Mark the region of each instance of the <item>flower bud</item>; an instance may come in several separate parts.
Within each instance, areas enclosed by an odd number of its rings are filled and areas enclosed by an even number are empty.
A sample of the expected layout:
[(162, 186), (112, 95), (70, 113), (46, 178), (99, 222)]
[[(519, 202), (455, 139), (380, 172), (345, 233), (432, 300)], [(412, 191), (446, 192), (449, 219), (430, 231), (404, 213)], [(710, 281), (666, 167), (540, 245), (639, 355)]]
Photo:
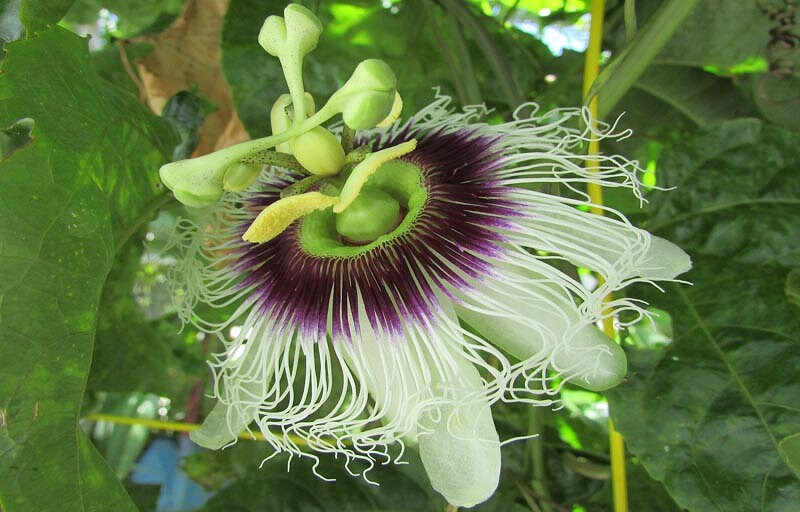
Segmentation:
[(283, 17), (273, 15), (268, 17), (263, 24), (258, 36), (258, 43), (271, 55), (277, 57), (283, 51), (286, 46), (287, 34), (287, 28)]
[(342, 114), (344, 123), (349, 127), (357, 130), (370, 129), (375, 127), (389, 116), (394, 102), (394, 94), (381, 92), (363, 92), (351, 96), (345, 105)]
[(259, 33), (258, 42), (270, 55), (282, 58), (294, 58), (304, 56), (316, 48), (323, 26), (317, 17), (305, 7), (295, 4), (290, 4), (284, 11), (284, 17), (276, 16), (269, 16), (265, 21)]
[(168, 188), (174, 192), (176, 198), (182, 203), (188, 206), (199, 208), (207, 207), (215, 203), (221, 196), (223, 192), (223, 177), (229, 165), (224, 156), (218, 152), (191, 159), (177, 161), (162, 166), (159, 171), (161, 180)]
[(390, 67), (383, 61), (376, 59), (370, 59), (361, 62), (356, 68), (344, 86), (334, 93), (329, 102), (332, 106), (342, 113), (344, 121), (348, 126), (354, 129), (368, 129), (373, 128), (383, 121), (391, 114), (396, 102), (396, 78)]
[(358, 92), (367, 90), (389, 92), (394, 92), (396, 85), (396, 76), (388, 64), (381, 60), (377, 59), (368, 59), (359, 63), (354, 71), (342, 89), (352, 92)]
[(285, 8), (284, 12), (287, 40), (302, 55), (308, 54), (316, 48), (318, 41), (323, 29), (322, 25), (318, 18), (308, 9), (298, 4), (290, 4)]
[(334, 175), (338, 173), (344, 164), (345, 158), (344, 150), (336, 137), (329, 131), (323, 127), (317, 126), (293, 139), (291, 143), (293, 154), (303, 167), (313, 174), (320, 175)]

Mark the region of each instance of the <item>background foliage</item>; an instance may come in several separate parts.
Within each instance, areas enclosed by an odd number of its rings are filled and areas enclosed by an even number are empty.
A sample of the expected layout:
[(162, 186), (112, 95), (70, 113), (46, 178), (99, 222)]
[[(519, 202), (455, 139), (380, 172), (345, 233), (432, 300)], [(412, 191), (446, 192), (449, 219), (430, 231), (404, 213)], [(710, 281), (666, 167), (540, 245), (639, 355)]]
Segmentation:
[[(178, 510), (291, 510), (441, 510), (445, 503), (429, 488), (419, 461), (375, 470), (379, 488), (346, 476), (336, 461), (323, 460), (323, 472), (339, 478), (334, 485), (317, 479), (305, 464), (274, 459), (257, 472), (265, 447), (247, 441), (220, 452), (197, 451), (182, 434), (88, 419), (94, 413), (197, 423), (211, 404), (202, 399), (207, 375), (203, 360), (215, 341), (177, 323), (164, 283), (173, 257), (163, 243), (183, 210), (159, 187), (156, 170), (163, 162), (267, 133), (267, 108), (284, 87), (276, 60), (267, 58), (255, 40), (264, 17), (283, 8), (280, 0), (0, 0), (0, 37), (4, 41), (0, 97), (0, 508), (13, 511)], [(619, 103), (605, 105), (611, 119), (624, 112), (623, 122), (635, 135), (605, 148), (640, 160), (648, 168), (647, 182), (672, 191), (652, 189), (643, 208), (609, 190), (606, 200), (642, 226), (683, 246), (696, 262), (687, 284), (631, 291), (649, 301), (659, 321), (636, 325), (620, 334), (631, 364), (627, 382), (603, 396), (571, 388), (563, 391), (564, 408), (556, 412), (499, 404), (494, 415), (503, 439), (539, 430), (540, 438), (505, 446), (501, 488), (479, 511), (611, 511), (607, 443), (608, 411), (629, 444), (628, 470), (631, 511), (793, 511), (800, 502), (800, 177), (800, 31), (795, 0), (701, 0), (652, 60), (624, 63), (625, 56), (646, 54), (646, 31), (663, 30), (657, 9), (691, 2), (608, 0), (604, 40), (608, 83), (599, 91), (601, 101), (620, 91)], [(464, 105), (485, 101), (500, 120), (526, 99), (546, 107), (579, 105), (589, 2), (580, 0), (304, 0), (328, 28), (305, 68), (309, 92), (323, 98), (345, 81), (356, 62), (369, 56), (385, 59), (395, 70), (409, 112), (429, 102), (435, 85)]]

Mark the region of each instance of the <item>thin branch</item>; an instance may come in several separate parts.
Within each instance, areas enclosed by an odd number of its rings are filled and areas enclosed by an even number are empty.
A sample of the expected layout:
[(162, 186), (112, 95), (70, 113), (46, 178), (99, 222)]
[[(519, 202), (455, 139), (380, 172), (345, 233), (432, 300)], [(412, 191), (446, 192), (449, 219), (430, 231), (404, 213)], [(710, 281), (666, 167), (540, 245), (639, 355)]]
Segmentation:
[(143, 82), (131, 65), (126, 49), (127, 41), (123, 40), (119, 40), (119, 46), (120, 58), (124, 69), (139, 91), (139, 98), (142, 103), (146, 103), (147, 95)]
[(546, 503), (559, 512), (570, 512), (572, 511), (549, 498), (538, 495), (516, 476), (512, 474), (512, 479), (528, 503), (528, 499), (534, 499)]

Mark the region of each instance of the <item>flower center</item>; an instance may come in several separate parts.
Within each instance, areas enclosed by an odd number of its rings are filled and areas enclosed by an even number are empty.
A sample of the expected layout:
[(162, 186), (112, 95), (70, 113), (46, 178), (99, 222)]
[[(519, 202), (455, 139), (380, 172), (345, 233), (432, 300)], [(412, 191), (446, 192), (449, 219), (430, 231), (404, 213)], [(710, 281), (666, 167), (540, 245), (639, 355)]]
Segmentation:
[(390, 195), (377, 187), (365, 187), (360, 192), (358, 196), (346, 210), (336, 215), (336, 231), (342, 236), (345, 243), (351, 245), (364, 245), (375, 240), (380, 236), (391, 232), (397, 227), (402, 219), (399, 202)]
[[(306, 253), (321, 257), (346, 258), (361, 254), (409, 232), (427, 202), (428, 192), (422, 172), (416, 165), (400, 160), (394, 160), (384, 164), (370, 177), (368, 185), (362, 188), (353, 202), (343, 212), (335, 213), (330, 208), (317, 210), (302, 218), (298, 233), (301, 246)], [(339, 189), (343, 177), (326, 179), (320, 190), (325, 190), (329, 187)]]

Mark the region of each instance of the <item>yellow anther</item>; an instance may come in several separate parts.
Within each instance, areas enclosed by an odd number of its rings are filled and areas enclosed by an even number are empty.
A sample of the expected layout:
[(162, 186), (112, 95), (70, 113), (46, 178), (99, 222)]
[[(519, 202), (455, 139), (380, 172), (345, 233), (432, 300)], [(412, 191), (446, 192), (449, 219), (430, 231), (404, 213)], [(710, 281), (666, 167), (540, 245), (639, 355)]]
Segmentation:
[(360, 191), (371, 175), (375, 173), (383, 164), (409, 153), (415, 149), (417, 144), (416, 138), (392, 147), (383, 149), (369, 155), (355, 167), (342, 188), (338, 202), (332, 210), (336, 213), (340, 213), (346, 209), (356, 198)]
[(338, 202), (338, 198), (326, 195), (319, 192), (309, 192), (283, 198), (271, 204), (260, 213), (241, 238), (247, 242), (262, 243), (269, 241), (281, 233), (296, 220), (310, 213), (327, 208), (334, 205)]

